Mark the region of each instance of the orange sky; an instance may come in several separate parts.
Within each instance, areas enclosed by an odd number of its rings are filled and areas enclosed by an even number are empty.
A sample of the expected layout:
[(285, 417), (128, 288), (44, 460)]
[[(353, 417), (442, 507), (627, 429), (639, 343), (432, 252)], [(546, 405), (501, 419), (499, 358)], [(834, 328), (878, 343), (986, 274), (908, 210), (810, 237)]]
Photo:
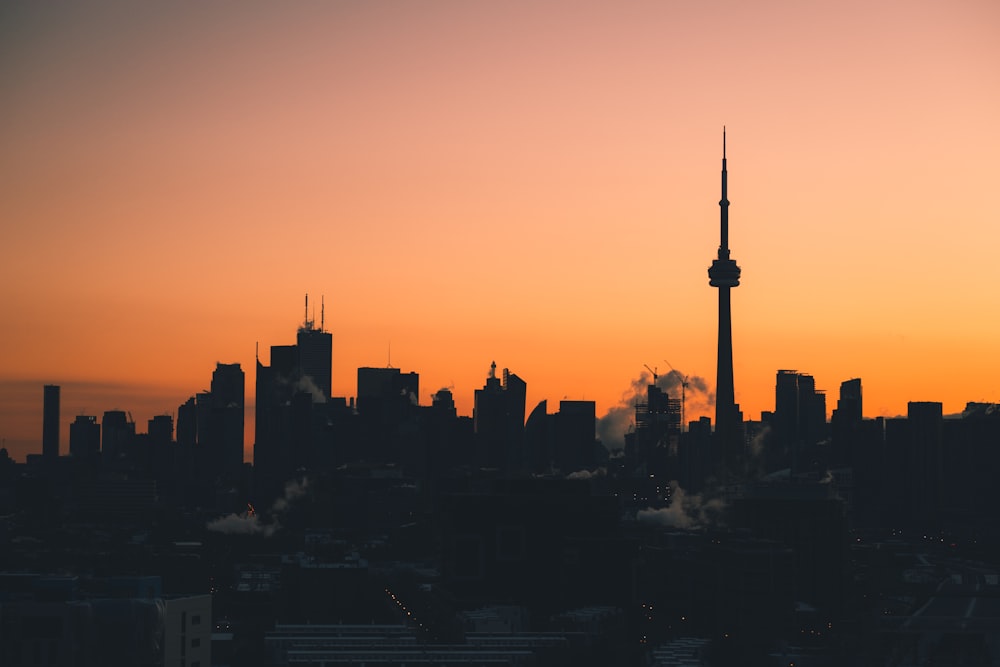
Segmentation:
[(781, 367), (813, 373), (832, 409), (841, 380), (863, 377), (866, 416), (905, 414), (907, 400), (938, 400), (955, 413), (969, 400), (1000, 401), (1000, 291), (993, 288), (998, 227), (994, 157), (1000, 145), (1000, 5), (991, 0), (946, 2), (476, 2), (217, 3), (206, 6), (6, 2), (0, 14), (0, 437), (17, 460), (40, 448), (42, 384), (63, 384), (62, 452), (75, 414), (127, 408), (141, 425), (207, 387), (216, 361), (241, 363), (252, 398), (254, 345), (292, 344), (305, 292), (326, 297), (326, 326), (334, 335), (334, 394), (353, 396), (357, 367), (391, 365), (421, 373), (421, 402), (451, 384), (461, 413), (467, 414), (493, 359), (528, 382), (528, 410), (541, 399), (592, 399), (603, 415), (647, 365), (715, 379), (716, 297), (706, 273), (717, 248), (721, 126), (729, 127), (730, 245), (744, 277), (733, 297), (736, 396), (748, 418), (773, 407), (774, 374)]

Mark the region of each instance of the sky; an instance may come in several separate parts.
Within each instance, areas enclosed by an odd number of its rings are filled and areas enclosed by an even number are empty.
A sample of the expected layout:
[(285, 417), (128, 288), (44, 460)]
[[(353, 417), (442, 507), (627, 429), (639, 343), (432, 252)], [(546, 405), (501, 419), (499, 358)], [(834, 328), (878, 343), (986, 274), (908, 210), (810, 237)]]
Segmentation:
[[(528, 411), (540, 400), (595, 400), (598, 416), (618, 407), (647, 367), (715, 381), (717, 295), (706, 275), (718, 245), (722, 127), (727, 126), (731, 249), (744, 274), (732, 297), (735, 396), (748, 419), (773, 408), (775, 372), (786, 368), (813, 374), (832, 411), (841, 381), (862, 377), (866, 417), (905, 415), (907, 400), (942, 401), (946, 413), (959, 413), (967, 401), (1000, 401), (1000, 292), (993, 284), (999, 235), (994, 158), (1000, 145), (1000, 5), (992, 0), (684, 1), (593, 2), (422, 0), (403, 2), (40, 3), (11, 0), (0, 7), (0, 439), (15, 459), (41, 450), (42, 385), (62, 385), (61, 452), (68, 452), (68, 425), (77, 415), (129, 409), (139, 428), (208, 387), (216, 362), (242, 364), (252, 407), (255, 348), (267, 365), (270, 345), (293, 344), (306, 292), (333, 337), (333, 394), (354, 396), (358, 366), (391, 366), (420, 373), (421, 405), (441, 387), (451, 387), (460, 413), (467, 415), (493, 361), (527, 381)], [(692, 401), (686, 417), (712, 413), (709, 401)], [(254, 430), (248, 410), (247, 459)]]

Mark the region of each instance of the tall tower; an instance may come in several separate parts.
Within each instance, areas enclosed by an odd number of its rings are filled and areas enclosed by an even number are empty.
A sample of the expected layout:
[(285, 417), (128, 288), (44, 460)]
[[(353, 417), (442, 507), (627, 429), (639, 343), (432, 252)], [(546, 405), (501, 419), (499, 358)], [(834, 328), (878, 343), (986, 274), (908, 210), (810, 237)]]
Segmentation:
[(723, 450), (728, 459), (730, 442), (736, 438), (741, 419), (739, 409), (735, 402), (733, 371), (733, 364), (730, 289), (739, 285), (740, 269), (734, 260), (730, 258), (730, 252), (728, 244), (728, 218), (726, 136), (724, 127), (723, 138), (723, 150), (721, 180), (720, 220), (721, 234), (718, 254), (708, 271), (711, 286), (719, 290), (718, 343), (716, 395), (716, 432), (723, 444)]

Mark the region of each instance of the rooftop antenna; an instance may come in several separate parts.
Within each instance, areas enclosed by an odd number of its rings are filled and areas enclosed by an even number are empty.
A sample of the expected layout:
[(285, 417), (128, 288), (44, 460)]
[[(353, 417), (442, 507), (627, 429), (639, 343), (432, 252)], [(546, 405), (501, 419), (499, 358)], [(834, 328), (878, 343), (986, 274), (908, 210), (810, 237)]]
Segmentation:
[(387, 364), (387, 368), (392, 368), (391, 363), (391, 341), (388, 342)]
[(306, 293), (305, 296), (304, 320), (304, 322), (308, 322), (308, 293)]
[(325, 330), (325, 296), (321, 294), (321, 324), (320, 329), (321, 331)]

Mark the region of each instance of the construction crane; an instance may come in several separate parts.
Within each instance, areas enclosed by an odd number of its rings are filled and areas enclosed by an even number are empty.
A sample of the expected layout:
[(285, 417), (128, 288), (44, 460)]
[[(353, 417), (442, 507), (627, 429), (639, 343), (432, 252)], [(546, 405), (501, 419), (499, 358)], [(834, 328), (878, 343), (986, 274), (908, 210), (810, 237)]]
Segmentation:
[(688, 376), (685, 376), (680, 373), (671, 365), (669, 361), (664, 360), (673, 373), (677, 376), (681, 383), (682, 389), (681, 425), (681, 431), (684, 432), (685, 426), (686, 389), (688, 385)]
[(651, 383), (655, 386), (657, 382), (658, 378), (658, 374), (656, 368), (652, 368), (644, 363), (644, 367), (652, 373), (653, 379), (653, 383)]

